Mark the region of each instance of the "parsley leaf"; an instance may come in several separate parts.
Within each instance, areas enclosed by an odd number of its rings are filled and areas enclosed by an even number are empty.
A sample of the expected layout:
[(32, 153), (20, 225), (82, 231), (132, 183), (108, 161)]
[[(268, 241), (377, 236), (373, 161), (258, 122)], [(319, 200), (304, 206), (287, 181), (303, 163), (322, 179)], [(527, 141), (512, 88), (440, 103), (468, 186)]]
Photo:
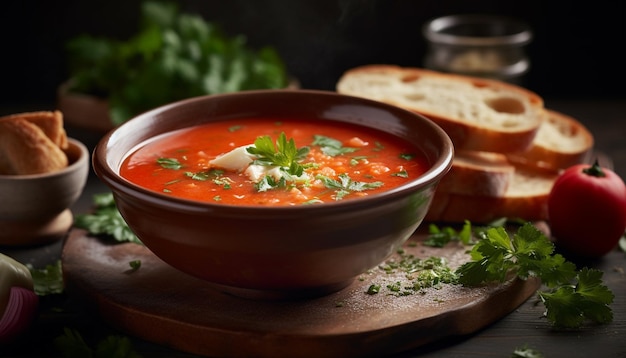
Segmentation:
[(312, 145), (320, 146), (321, 151), (325, 154), (329, 156), (335, 156), (343, 154), (355, 152), (359, 148), (348, 147), (344, 147), (340, 141), (333, 138), (321, 135), (314, 135), (314, 139)]
[(130, 242), (142, 244), (135, 234), (130, 229), (117, 209), (112, 193), (106, 193), (102, 194), (95, 194), (93, 198), (95, 206), (94, 213), (77, 215), (74, 221), (74, 226), (87, 230), (90, 234), (106, 236), (120, 242)]
[(343, 173), (338, 175), (338, 180), (321, 175), (318, 175), (317, 178), (321, 180), (327, 188), (335, 190), (336, 195), (334, 200), (341, 200), (345, 196), (354, 191), (358, 192), (378, 188), (383, 186), (383, 182), (378, 181), (374, 182), (362, 182), (354, 181), (350, 178), (348, 174)]
[(27, 266), (31, 274), (33, 280), (34, 292), (39, 296), (44, 296), (54, 294), (61, 294), (64, 290), (64, 286), (61, 260), (57, 260), (56, 263), (47, 265), (44, 269), (37, 269), (28, 264)]
[(434, 247), (443, 247), (451, 241), (459, 241), (467, 245), (472, 242), (472, 226), (470, 222), (466, 220), (461, 230), (459, 232), (450, 226), (440, 228), (436, 225), (431, 223), (429, 226), (429, 234), (427, 238), (423, 243), (424, 245)]
[(173, 158), (157, 158), (156, 162), (162, 167), (166, 169), (168, 169), (177, 170), (182, 168), (182, 165), (177, 159)]
[(310, 148), (306, 147), (297, 148), (293, 138), (287, 140), (285, 133), (281, 132), (274, 145), (270, 136), (261, 136), (256, 139), (253, 146), (247, 148), (247, 152), (257, 157), (252, 164), (267, 166), (277, 166), (286, 169), (287, 173), (293, 176), (301, 176), (305, 168), (299, 162), (303, 160), (309, 152)]
[(545, 316), (555, 327), (578, 328), (587, 320), (597, 323), (609, 323), (613, 318), (610, 305), (615, 297), (608, 287), (602, 284), (602, 271), (585, 268), (577, 272), (574, 264), (565, 260), (561, 255), (554, 253), (554, 246), (546, 236), (530, 223), (525, 223), (510, 237), (503, 227), (489, 228), (470, 251), (471, 261), (464, 264), (457, 269), (458, 279), (461, 284), (468, 286), (475, 286), (491, 282), (502, 282), (514, 275), (522, 279), (536, 277), (541, 279), (547, 290), (537, 292), (546, 309)]

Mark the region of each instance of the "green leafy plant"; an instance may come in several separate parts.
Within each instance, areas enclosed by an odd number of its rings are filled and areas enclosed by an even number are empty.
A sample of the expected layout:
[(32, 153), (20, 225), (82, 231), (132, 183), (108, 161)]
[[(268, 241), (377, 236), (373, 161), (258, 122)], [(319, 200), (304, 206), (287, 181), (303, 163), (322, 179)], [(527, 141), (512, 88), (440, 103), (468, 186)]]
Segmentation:
[(72, 39), (67, 43), (69, 72), (71, 79), (69, 91), (88, 94), (107, 99), (110, 107), (110, 116), (113, 124), (118, 124), (143, 111), (181, 99), (203, 95), (254, 89), (287, 87), (288, 79), (283, 61), (273, 47), (264, 47), (258, 50), (250, 49), (244, 36), (227, 37), (215, 24), (207, 22), (198, 15), (181, 13), (175, 3), (149, 1), (142, 4), (141, 23), (137, 34), (126, 40), (121, 40), (83, 35)]

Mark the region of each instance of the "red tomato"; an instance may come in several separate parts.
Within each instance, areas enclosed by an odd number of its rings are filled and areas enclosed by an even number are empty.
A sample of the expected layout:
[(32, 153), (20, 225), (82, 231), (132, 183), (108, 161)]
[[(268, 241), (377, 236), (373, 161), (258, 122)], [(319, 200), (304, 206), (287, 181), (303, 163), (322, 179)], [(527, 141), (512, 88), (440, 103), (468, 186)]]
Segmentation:
[(626, 229), (626, 186), (621, 178), (611, 170), (599, 166), (597, 162), (593, 165), (576, 165), (565, 170), (555, 182), (548, 200), (548, 209), (551, 231), (558, 245), (575, 254), (590, 258), (597, 258), (606, 254), (614, 248)]

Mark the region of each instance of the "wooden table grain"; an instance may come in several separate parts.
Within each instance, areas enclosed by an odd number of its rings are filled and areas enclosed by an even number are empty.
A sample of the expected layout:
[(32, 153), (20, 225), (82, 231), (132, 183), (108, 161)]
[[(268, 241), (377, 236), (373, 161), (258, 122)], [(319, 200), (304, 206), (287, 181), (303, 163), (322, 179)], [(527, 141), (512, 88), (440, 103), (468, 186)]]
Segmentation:
[[(622, 251), (615, 250), (602, 259), (589, 262), (576, 262), (581, 266), (593, 267), (604, 271), (604, 281), (616, 296), (612, 307), (614, 318), (612, 323), (598, 326), (587, 326), (578, 330), (554, 330), (543, 317), (544, 308), (533, 296), (513, 312), (491, 325), (471, 335), (450, 338), (393, 356), (398, 358), (419, 357), (510, 357), (515, 349), (527, 346), (542, 353), (544, 357), (626, 357), (626, 255)], [(63, 295), (45, 297), (41, 299), (41, 314), (27, 336), (11, 345), (0, 348), (0, 357), (56, 357), (61, 356), (54, 347), (54, 339), (63, 333), (64, 327), (78, 330), (87, 342), (92, 344), (109, 335), (121, 333), (106, 325), (101, 318), (85, 309), (84, 304), (75, 298)], [(626, 98), (613, 99), (559, 99), (545, 100), (546, 107), (562, 112), (578, 119), (589, 128), (595, 139), (595, 149), (610, 159), (613, 168), (622, 178), (626, 178)], [(60, 258), (61, 242), (34, 248), (10, 248), (0, 247), (0, 251), (21, 261), (39, 268)], [(177, 351), (152, 343), (132, 338), (133, 347), (145, 357), (194, 357), (189, 354)], [(89, 180), (81, 198), (71, 209), (76, 215), (91, 210), (93, 194), (108, 191), (106, 187), (91, 173)], [(77, 128), (68, 128), (68, 135), (81, 140), (92, 149), (102, 135)], [(48, 104), (16, 108), (0, 108), (0, 115), (19, 112), (54, 108)]]

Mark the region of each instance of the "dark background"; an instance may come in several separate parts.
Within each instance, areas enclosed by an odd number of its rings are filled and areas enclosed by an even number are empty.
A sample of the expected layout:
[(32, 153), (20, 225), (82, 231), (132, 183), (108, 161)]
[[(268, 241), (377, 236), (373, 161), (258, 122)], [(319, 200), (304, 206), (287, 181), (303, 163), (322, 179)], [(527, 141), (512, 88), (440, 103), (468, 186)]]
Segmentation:
[[(534, 39), (527, 49), (533, 64), (522, 85), (549, 99), (626, 98), (626, 71), (623, 51), (626, 44), (626, 14), (624, 2), (604, 0), (580, 2), (514, 1), (418, 0), (187, 0), (178, 2), (183, 11), (200, 13), (206, 20), (217, 23), (229, 34), (246, 34), (250, 46), (273, 45), (284, 58), (291, 73), (299, 79), (304, 88), (332, 90), (342, 72), (354, 66), (373, 63), (397, 64), (404, 66), (421, 66), (426, 48), (421, 32), (422, 23), (433, 17), (458, 13), (491, 13), (512, 16), (530, 23), (534, 33)], [(136, 32), (140, 0), (27, 0), (2, 2), (0, 9), (0, 107), (22, 106), (26, 103), (53, 103), (57, 86), (67, 78), (64, 46), (68, 39), (84, 33), (123, 39)]]

